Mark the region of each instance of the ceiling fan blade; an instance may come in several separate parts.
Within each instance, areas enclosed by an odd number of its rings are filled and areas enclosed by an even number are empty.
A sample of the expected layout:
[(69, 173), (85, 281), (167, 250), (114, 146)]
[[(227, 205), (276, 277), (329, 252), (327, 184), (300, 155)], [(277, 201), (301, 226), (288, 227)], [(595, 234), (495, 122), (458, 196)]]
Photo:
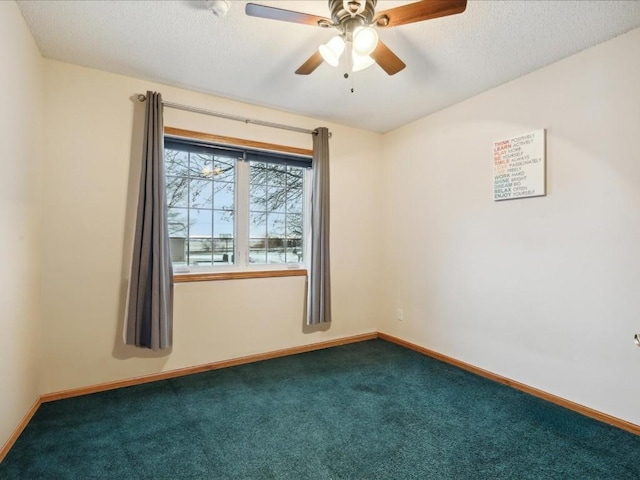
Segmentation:
[(379, 39), (375, 50), (370, 55), (383, 70), (389, 75), (393, 75), (404, 69), (406, 66), (404, 62), (398, 57)]
[(334, 22), (327, 18), (288, 10), (251, 3), (247, 3), (245, 9), (245, 13), (250, 16), (270, 19), (315, 26), (320, 26), (321, 23), (330, 25)]
[(311, 73), (319, 66), (324, 62), (323, 57), (317, 50), (313, 55), (298, 68), (294, 73), (301, 75), (307, 75)]
[(424, 0), (380, 12), (374, 17), (374, 23), (380, 27), (392, 27), (446, 16), (461, 13), (466, 9), (467, 0)]

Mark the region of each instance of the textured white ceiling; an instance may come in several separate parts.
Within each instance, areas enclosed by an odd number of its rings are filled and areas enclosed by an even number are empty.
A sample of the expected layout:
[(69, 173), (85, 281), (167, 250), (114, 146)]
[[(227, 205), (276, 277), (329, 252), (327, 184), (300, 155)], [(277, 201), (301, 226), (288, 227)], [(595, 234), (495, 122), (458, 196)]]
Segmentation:
[[(379, 31), (380, 38), (407, 64), (407, 68), (394, 76), (388, 76), (376, 65), (345, 80), (344, 69), (323, 64), (310, 76), (295, 76), (294, 72), (319, 46), (333, 36), (337, 31), (246, 16), (244, 12), (245, 1), (231, 1), (231, 9), (225, 17), (216, 17), (206, 9), (204, 1), (49, 1), (24, 0), (17, 3), (43, 55), (47, 58), (213, 94), (378, 132), (388, 131), (640, 26), (640, 1), (551, 0), (505, 1), (469, 0), (465, 13)], [(261, 4), (329, 17), (327, 0), (283, 1), (255, 1)], [(379, 0), (378, 11), (412, 2)]]

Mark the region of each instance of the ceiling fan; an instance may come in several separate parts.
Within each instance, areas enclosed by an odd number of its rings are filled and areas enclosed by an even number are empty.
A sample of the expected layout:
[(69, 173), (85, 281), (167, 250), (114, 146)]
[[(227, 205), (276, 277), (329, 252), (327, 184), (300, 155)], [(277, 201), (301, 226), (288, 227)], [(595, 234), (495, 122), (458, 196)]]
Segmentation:
[(308, 14), (251, 3), (246, 4), (245, 13), (251, 16), (326, 28), (335, 28), (341, 33), (322, 46), (296, 70), (296, 74), (309, 75), (325, 61), (333, 66), (337, 66), (346, 45), (352, 47), (347, 50), (352, 71), (358, 71), (376, 63), (389, 75), (394, 75), (406, 67), (405, 63), (398, 57), (380, 40), (374, 27), (389, 28), (411, 23), (462, 13), (466, 7), (467, 0), (423, 0), (375, 13), (377, 0), (328, 0), (331, 19)]

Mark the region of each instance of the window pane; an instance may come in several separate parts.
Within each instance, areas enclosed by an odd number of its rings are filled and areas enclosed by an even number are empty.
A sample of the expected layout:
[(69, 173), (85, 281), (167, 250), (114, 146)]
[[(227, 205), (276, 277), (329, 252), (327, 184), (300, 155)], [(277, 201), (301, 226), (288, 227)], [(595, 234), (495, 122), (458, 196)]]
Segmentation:
[(213, 182), (210, 180), (194, 180), (196, 179), (190, 181), (189, 197), (190, 201), (190, 208), (213, 208), (212, 200), (213, 201), (212, 193), (213, 195)]
[(268, 165), (267, 183), (270, 185), (280, 186), (281, 185), (286, 185), (287, 167), (284, 165)]
[(216, 238), (223, 234), (226, 235), (233, 236), (234, 229), (233, 212), (227, 211), (222, 211), (214, 210), (214, 231)]
[(251, 246), (253, 262), (281, 263), (302, 261), (303, 197), (304, 173), (302, 168), (276, 164), (267, 164), (255, 162), (251, 162), (250, 211), (254, 225), (259, 225), (262, 230), (266, 223), (266, 232), (263, 241), (259, 243), (257, 232), (251, 234), (253, 241)]
[(269, 237), (284, 237), (285, 229), (285, 214), (276, 213), (272, 214), (269, 214), (267, 218), (267, 233)]
[(298, 214), (287, 215), (286, 237), (290, 239), (297, 238), (297, 239), (302, 238), (303, 228), (303, 219), (302, 215)]
[(235, 200), (234, 195), (235, 187), (234, 183), (220, 181), (221, 177), (232, 181), (235, 175), (234, 168), (234, 161), (223, 157), (215, 156), (214, 168), (212, 176), (212, 205), (215, 210), (213, 212), (213, 260), (215, 264), (233, 264), (235, 259), (234, 256), (235, 249), (234, 230), (234, 210)]
[(249, 259), (250, 263), (266, 263), (267, 244), (266, 241), (266, 215), (259, 213), (250, 213), (250, 228), (249, 251)]
[(250, 185), (250, 211), (260, 211), (265, 212), (267, 209), (267, 188), (262, 185)]
[(188, 210), (180, 208), (170, 208), (168, 211), (168, 225), (170, 248), (171, 258), (174, 265), (186, 265), (187, 259), (188, 216)]
[(232, 234), (223, 234), (217, 235), (214, 239), (214, 260), (216, 263), (233, 264), (234, 262), (234, 249), (235, 241)]
[(303, 250), (302, 243), (301, 239), (287, 239), (286, 256), (286, 263), (301, 263), (303, 255)]
[(185, 176), (188, 175), (188, 153), (182, 151), (166, 149), (165, 152), (165, 175)]
[(258, 213), (251, 213), (250, 218), (250, 238), (263, 239), (266, 237), (266, 215)]
[(188, 234), (188, 210), (181, 208), (170, 208), (168, 211), (168, 228), (170, 237), (176, 237), (187, 238)]
[(212, 217), (213, 211), (209, 209), (190, 209), (189, 240), (189, 265), (212, 265), (213, 233)]
[(249, 263), (263, 264), (267, 263), (267, 251), (265, 243), (265, 239), (255, 239), (251, 238), (249, 241)]
[(189, 241), (189, 264), (194, 266), (203, 265), (212, 265), (212, 237), (207, 238), (201, 237), (196, 238), (192, 237)]
[(214, 167), (213, 174), (214, 172), (214, 179), (218, 181), (231, 182), (231, 183), (235, 182), (235, 159), (230, 157), (219, 156), (215, 156)]
[(267, 182), (267, 165), (264, 163), (251, 161), (250, 164), (250, 183), (253, 185), (259, 185), (257, 184), (265, 185)]
[(290, 188), (302, 189), (304, 175), (304, 171), (302, 168), (287, 166), (287, 186)]
[(182, 177), (168, 176), (166, 182), (166, 189), (168, 208), (177, 207), (186, 207), (188, 198), (188, 185), (189, 183), (187, 177)]
[(234, 194), (234, 184), (232, 183), (214, 181), (214, 201), (213, 205), (215, 209), (220, 210), (233, 210), (235, 201)]
[(212, 215), (213, 213), (211, 209), (190, 209), (190, 237), (199, 236), (203, 236), (212, 237)]
[(303, 208), (303, 200), (302, 189), (298, 189), (294, 190), (289, 190), (287, 193), (287, 203), (286, 208), (288, 213), (301, 213)]
[(285, 212), (287, 194), (286, 187), (282, 186), (282, 187), (271, 186), (267, 188), (267, 212)]
[(197, 153), (190, 153), (190, 175), (197, 178), (211, 178), (214, 173), (214, 169), (213, 154)]
[(286, 218), (285, 214), (269, 214), (267, 218), (267, 238), (268, 236), (267, 247), (268, 251), (267, 256), (267, 263), (282, 263), (286, 262), (285, 253), (285, 248), (286, 244), (285, 239), (285, 222)]

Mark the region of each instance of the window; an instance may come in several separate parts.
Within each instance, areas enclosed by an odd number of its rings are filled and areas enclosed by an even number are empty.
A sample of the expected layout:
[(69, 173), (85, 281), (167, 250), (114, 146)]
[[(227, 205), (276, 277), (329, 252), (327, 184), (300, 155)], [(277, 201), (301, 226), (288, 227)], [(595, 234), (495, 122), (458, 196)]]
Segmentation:
[(304, 262), (305, 237), (308, 205), (307, 197), (311, 158), (271, 152), (234, 148), (178, 138), (165, 137), (165, 156), (170, 248), (175, 273), (203, 270), (211, 271), (215, 267), (253, 267), (266, 268), (270, 265), (299, 264)]

